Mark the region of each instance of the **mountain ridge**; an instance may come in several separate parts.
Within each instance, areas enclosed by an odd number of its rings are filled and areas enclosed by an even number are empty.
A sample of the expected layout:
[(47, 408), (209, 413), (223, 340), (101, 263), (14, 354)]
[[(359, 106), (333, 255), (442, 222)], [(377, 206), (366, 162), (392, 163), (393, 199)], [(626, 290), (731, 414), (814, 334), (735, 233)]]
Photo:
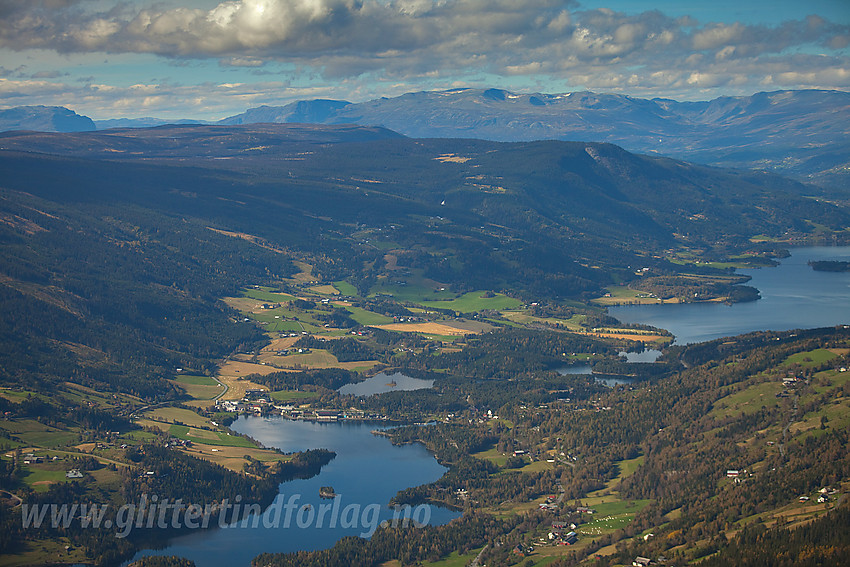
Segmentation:
[(21, 106), (0, 110), (0, 131), (16, 131), (23, 130), (47, 132), (69, 132), (92, 131), (97, 129), (93, 120), (89, 117), (80, 115), (69, 109), (59, 106)]
[[(828, 196), (845, 198), (850, 185), (850, 92), (823, 90), (785, 90), (757, 93), (750, 96), (727, 96), (705, 101), (677, 101), (665, 98), (644, 99), (627, 95), (582, 91), (560, 94), (527, 93), (519, 94), (507, 90), (462, 88), (439, 91), (423, 91), (359, 102), (325, 99), (301, 100), (282, 106), (261, 105), (215, 122), (220, 125), (267, 123), (352, 124), (383, 127), (413, 138), (471, 138), (495, 141), (521, 141), (552, 140), (612, 143), (632, 152), (655, 154), (712, 166), (768, 171), (820, 186)], [(97, 127), (143, 127), (202, 121), (147, 119), (97, 120)], [(0, 119), (0, 131), (11, 129)]]

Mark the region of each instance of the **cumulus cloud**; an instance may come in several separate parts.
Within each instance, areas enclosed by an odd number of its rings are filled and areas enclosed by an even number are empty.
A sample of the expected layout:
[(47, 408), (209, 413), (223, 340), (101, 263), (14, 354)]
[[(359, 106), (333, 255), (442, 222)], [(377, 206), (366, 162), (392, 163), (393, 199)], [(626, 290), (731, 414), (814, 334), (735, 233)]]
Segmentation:
[(51, 105), (60, 101), (77, 112), (99, 119), (127, 116), (132, 117), (155, 115), (165, 118), (220, 118), (233, 114), (234, 101), (240, 109), (261, 104), (283, 104), (293, 99), (314, 98), (341, 98), (343, 88), (339, 86), (294, 87), (285, 81), (271, 81), (247, 84), (243, 83), (206, 83), (195, 85), (186, 85), (166, 83), (142, 83), (126, 86), (118, 86), (94, 82), (72, 84), (33, 79), (12, 79), (0, 77), (0, 107), (12, 107), (22, 105)]
[[(731, 85), (848, 88), (850, 27), (815, 16), (774, 26), (700, 22), (688, 17), (674, 19), (656, 10), (628, 16), (608, 9), (582, 10), (579, 3), (568, 0), (295, 0), (227, 0), (203, 10), (184, 0), (168, 0), (143, 8), (124, 2), (107, 11), (95, 11), (102, 4), (76, 0), (0, 1), (0, 47), (9, 50), (43, 49), (63, 53), (155, 54), (176, 61), (211, 59), (223, 67), (261, 67), (270, 62), (284, 63), (325, 81), (379, 80), (409, 84), (444, 77), (444, 84), (481, 75), (552, 81), (577, 87), (675, 95), (679, 91), (691, 93)], [(818, 50), (822, 56), (803, 56)]]

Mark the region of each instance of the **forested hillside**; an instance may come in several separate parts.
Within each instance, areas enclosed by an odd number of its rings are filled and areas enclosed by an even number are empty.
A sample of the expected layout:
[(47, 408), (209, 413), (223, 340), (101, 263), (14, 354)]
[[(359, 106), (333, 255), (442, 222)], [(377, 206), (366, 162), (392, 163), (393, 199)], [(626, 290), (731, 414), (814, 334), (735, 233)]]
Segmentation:
[[(255, 126), (186, 126), (67, 134), (9, 133), (0, 136), (0, 522), (0, 551), (19, 565), (66, 563), (120, 564), (142, 548), (163, 545), (174, 532), (153, 527), (116, 539), (114, 526), (88, 529), (79, 515), (66, 527), (20, 528), (22, 511), (44, 503), (133, 505), (147, 494), (211, 504), (210, 517), (224, 517), (226, 496), (238, 492), (254, 505), (268, 505), (282, 480), (317, 474), (334, 455), (326, 450), (284, 454), (228, 428), (240, 415), (401, 425), (388, 434), (395, 443), (423, 442), (449, 470), (436, 482), (399, 491), (393, 504), (441, 504), (464, 515), (443, 527), (382, 527), (370, 541), (350, 538), (323, 552), (259, 556), (256, 565), (441, 565), (446, 561), (495, 565), (578, 564), (595, 557), (599, 565), (629, 564), (638, 555), (677, 565), (736, 557), (756, 562), (781, 528), (810, 524), (787, 541), (788, 554), (808, 546), (827, 563), (846, 551), (821, 521), (840, 516), (848, 481), (847, 431), (850, 336), (847, 327), (749, 335), (681, 347), (666, 330), (620, 322), (606, 314), (605, 301), (665, 302), (758, 300), (735, 267), (770, 267), (793, 244), (847, 242), (850, 213), (840, 205), (800, 196), (806, 187), (775, 176), (713, 169), (662, 158), (634, 155), (612, 144), (409, 139), (385, 129), (348, 126), (259, 125)], [(340, 389), (370, 378), (383, 379), (381, 394), (360, 397)], [(660, 361), (634, 365), (620, 353), (664, 348)], [(397, 388), (394, 374), (431, 381), (415, 392)], [(823, 497), (820, 508), (798, 500)], [(603, 377), (624, 383), (609, 389)]]

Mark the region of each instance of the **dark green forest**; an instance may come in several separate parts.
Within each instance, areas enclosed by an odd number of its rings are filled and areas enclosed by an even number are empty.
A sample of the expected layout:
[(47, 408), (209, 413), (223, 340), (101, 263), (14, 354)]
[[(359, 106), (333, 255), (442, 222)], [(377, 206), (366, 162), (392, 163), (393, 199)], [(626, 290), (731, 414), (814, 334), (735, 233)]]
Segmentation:
[[(594, 302), (615, 285), (664, 299), (758, 301), (760, 293), (730, 266), (771, 266), (789, 245), (847, 243), (850, 214), (844, 206), (803, 197), (806, 187), (773, 175), (710, 168), (627, 152), (613, 145), (564, 142), (500, 143), (471, 140), (415, 140), (378, 128), (252, 124), (244, 127), (187, 126), (68, 134), (6, 133), (0, 135), (0, 470), (0, 553), (14, 555), (50, 548), (36, 560), (116, 565), (170, 534), (147, 533), (120, 540), (108, 529), (24, 530), (18, 511), (22, 503), (134, 502), (147, 493), (212, 503), (235, 493), (265, 507), (286, 479), (315, 475), (334, 455), (323, 450), (283, 456), (246, 438), (226, 439), (240, 465), (227, 468), (190, 447), (224, 435), (237, 413), (216, 408), (221, 368), (234, 361), (248, 368), (233, 382), (315, 410), (351, 410), (401, 424), (389, 434), (393, 443), (423, 443), (448, 470), (437, 482), (400, 491), (392, 500), (399, 504), (435, 503), (463, 512), (461, 518), (442, 527), (381, 527), (370, 540), (346, 538), (329, 550), (258, 556), (255, 565), (430, 565), (453, 554), (488, 565), (624, 565), (641, 555), (671, 565), (840, 565), (847, 560), (845, 498), (850, 480), (848, 425), (850, 331), (846, 327), (753, 334), (667, 349), (658, 363), (629, 364), (617, 353), (670, 343), (670, 332), (639, 325), (621, 325)], [(358, 398), (336, 392), (384, 369), (434, 381), (433, 388)], [(578, 542), (556, 549), (553, 524), (576, 525)], [(190, 565), (180, 558), (146, 558), (139, 566)], [(28, 451), (52, 452), (55, 462), (24, 464)], [(557, 370), (586, 363), (592, 374), (564, 375)], [(629, 383), (609, 388), (595, 377), (628, 377)], [(591, 504), (609, 512), (606, 524), (586, 510)], [(79, 482), (64, 479), (70, 467), (85, 473)], [(819, 509), (799, 499), (826, 495)]]

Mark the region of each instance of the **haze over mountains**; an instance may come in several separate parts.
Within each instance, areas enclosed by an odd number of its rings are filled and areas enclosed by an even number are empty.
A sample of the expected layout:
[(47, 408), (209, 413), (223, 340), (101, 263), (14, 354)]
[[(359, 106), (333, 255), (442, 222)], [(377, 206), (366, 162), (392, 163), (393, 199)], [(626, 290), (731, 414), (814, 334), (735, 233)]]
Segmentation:
[[(330, 100), (299, 101), (285, 106), (261, 106), (222, 120), (218, 124), (292, 123), (379, 125), (410, 137), (475, 138), (496, 141), (556, 140), (610, 142), (634, 152), (659, 154), (704, 164), (771, 171), (840, 192), (850, 187), (850, 93), (814, 90), (760, 93), (747, 97), (723, 97), (704, 102), (679, 102), (667, 99), (642, 99), (622, 95), (581, 92), (566, 94), (517, 94), (497, 89), (457, 89), (446, 91), (422, 92), (358, 103)], [(0, 112), (0, 130), (76, 131), (81, 129), (77, 123), (73, 128), (54, 118), (61, 110), (48, 107), (28, 107), (28, 121), (7, 113), (22, 112), (19, 108)], [(145, 127), (163, 125), (166, 120), (147, 118), (96, 121), (98, 129), (117, 127)]]
[(92, 119), (78, 114), (64, 107), (48, 106), (22, 106), (0, 111), (0, 130), (5, 131), (27, 130), (49, 132), (69, 132), (90, 131), (98, 129)]

